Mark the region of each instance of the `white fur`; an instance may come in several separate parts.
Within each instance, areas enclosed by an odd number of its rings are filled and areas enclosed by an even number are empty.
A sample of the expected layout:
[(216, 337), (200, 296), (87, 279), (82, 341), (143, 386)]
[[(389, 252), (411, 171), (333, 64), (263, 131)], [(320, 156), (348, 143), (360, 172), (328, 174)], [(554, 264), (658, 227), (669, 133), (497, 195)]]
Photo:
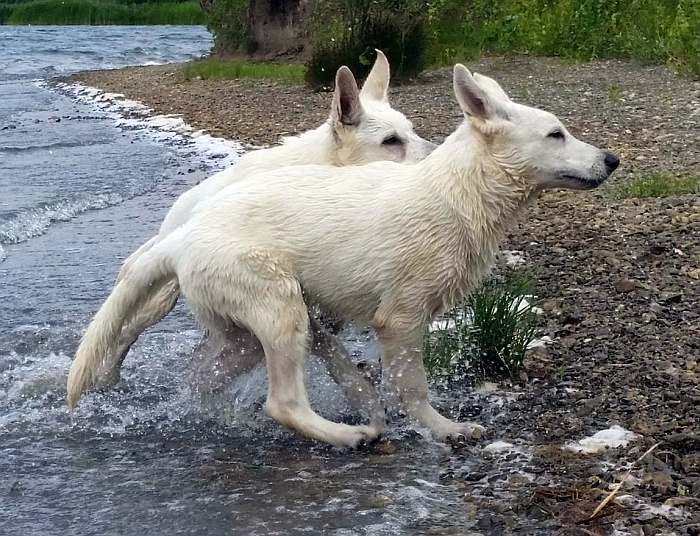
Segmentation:
[[(546, 186), (596, 186), (612, 172), (601, 168), (605, 153), (574, 139), (559, 140), (546, 137), (551, 128), (561, 126), (552, 115), (511, 102), (495, 81), (483, 78), (479, 83), (462, 65), (455, 66), (455, 92), (463, 111), (471, 117), (424, 161), (412, 166), (387, 161), (344, 168), (301, 166), (268, 172), (232, 186), (196, 210), (192, 218), (135, 262), (126, 279), (119, 284), (91, 324), (75, 359), (90, 366), (114, 348), (119, 339), (119, 323), (140, 301), (144, 292), (175, 275), (198, 320), (212, 331), (223, 331), (234, 325), (251, 331), (262, 344), (268, 369), (269, 387), (266, 410), (273, 418), (307, 436), (339, 446), (353, 446), (382, 432), (376, 425), (351, 427), (324, 420), (310, 408), (303, 381), (303, 361), (309, 334), (308, 304), (315, 303), (344, 318), (369, 322), (376, 330), (381, 348), (384, 380), (395, 390), (404, 409), (441, 440), (451, 436), (480, 434), (481, 426), (447, 420), (430, 406), (421, 353), (422, 339), (426, 323), (460, 299), (483, 278), (491, 266), (504, 233), (524, 205)], [(81, 367), (69, 384), (69, 401), (75, 403), (85, 384), (80, 380), (91, 371)], [(555, 162), (541, 156), (549, 150), (559, 153)], [(588, 183), (557, 176), (564, 172)]]
[[(387, 95), (390, 77), (389, 64), (384, 54), (378, 50), (375, 63), (361, 91), (349, 69), (341, 66), (336, 77), (336, 86), (328, 121), (319, 127), (295, 137), (284, 138), (281, 145), (245, 154), (237, 165), (214, 175), (181, 195), (165, 217), (158, 234), (140, 247), (125, 261), (116, 282), (123, 280), (137, 259), (189, 220), (198, 205), (215, 196), (229, 185), (258, 173), (287, 166), (314, 164), (341, 166), (384, 160), (413, 163), (425, 157), (436, 146), (419, 137), (405, 116), (391, 107)], [(151, 289), (124, 324), (120, 344), (112, 356), (105, 356), (91, 386), (110, 386), (118, 381), (121, 364), (131, 346), (145, 329), (163, 318), (174, 306), (179, 295), (177, 279), (173, 278), (156, 289)], [(404, 143), (388, 145), (382, 142), (392, 136), (400, 138)]]

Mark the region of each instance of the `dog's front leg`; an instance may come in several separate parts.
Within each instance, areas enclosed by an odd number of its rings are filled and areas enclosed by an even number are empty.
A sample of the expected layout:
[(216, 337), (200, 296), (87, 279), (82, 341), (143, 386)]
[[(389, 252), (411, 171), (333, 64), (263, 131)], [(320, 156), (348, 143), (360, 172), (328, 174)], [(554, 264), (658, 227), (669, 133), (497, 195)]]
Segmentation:
[(422, 344), (423, 330), (419, 328), (405, 330), (379, 326), (377, 333), (382, 353), (382, 379), (397, 396), (405, 412), (430, 430), (437, 440), (444, 441), (449, 438), (456, 439), (461, 436), (475, 438), (480, 437), (484, 428), (478, 424), (466, 422), (460, 423), (445, 418), (430, 405), (428, 394), (428, 384), (422, 357)]

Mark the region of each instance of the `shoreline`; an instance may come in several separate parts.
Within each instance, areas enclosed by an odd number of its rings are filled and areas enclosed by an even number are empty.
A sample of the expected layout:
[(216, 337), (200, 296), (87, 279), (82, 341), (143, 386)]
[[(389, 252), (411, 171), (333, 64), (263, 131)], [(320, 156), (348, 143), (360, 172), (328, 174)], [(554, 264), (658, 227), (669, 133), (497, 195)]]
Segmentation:
[[(466, 396), (453, 415), (467, 420), (494, 419), (484, 423), (500, 440), (532, 448), (529, 466), (538, 468), (538, 480), (505, 482), (516, 499), (509, 509), (528, 508), (541, 499), (550, 512), (559, 512), (561, 526), (571, 528), (600, 502), (592, 490), (608, 489), (620, 477), (615, 471), (602, 468), (605, 462), (616, 468), (633, 461), (652, 444), (660, 441), (665, 444), (634, 475), (639, 478), (624, 493), (656, 507), (685, 496), (699, 496), (700, 417), (696, 407), (700, 398), (700, 365), (697, 358), (700, 335), (700, 282), (694, 275), (700, 266), (700, 204), (697, 193), (660, 198), (617, 200), (609, 193), (614, 184), (589, 193), (549, 192), (530, 208), (526, 217), (513, 227), (502, 249), (522, 253), (526, 269), (535, 275), (537, 295), (543, 310), (538, 335), (552, 337), (553, 344), (535, 349), (527, 358), (525, 383), (507, 388), (514, 397), (500, 413)], [(611, 182), (621, 184), (635, 176), (663, 173), (700, 176), (698, 83), (675, 76), (668, 68), (617, 61), (573, 64), (550, 58), (490, 57), (467, 65), (498, 80), (514, 100), (552, 111), (579, 138), (618, 153), (623, 163)], [(194, 128), (253, 147), (276, 143), (280, 137), (314, 128), (326, 119), (331, 93), (315, 93), (302, 86), (259, 80), (183, 80), (176, 64), (79, 73), (68, 78), (110, 93), (120, 93), (153, 109), (153, 114), (178, 114)], [(462, 120), (453, 96), (449, 68), (425, 73), (416, 82), (391, 88), (391, 103), (413, 121), (419, 134), (439, 143)], [(560, 448), (573, 438), (582, 438), (617, 424), (641, 436), (628, 447), (591, 455), (573, 455)], [(626, 529), (683, 531), (691, 523), (700, 523), (700, 513), (636, 520), (634, 511), (618, 506), (606, 522)], [(542, 480), (563, 492), (553, 507), (551, 497), (537, 495)], [(461, 482), (467, 494), (485, 483), (469, 479)], [(474, 471), (487, 473), (494, 457), (486, 456)], [(596, 521), (587, 527), (600, 529)]]

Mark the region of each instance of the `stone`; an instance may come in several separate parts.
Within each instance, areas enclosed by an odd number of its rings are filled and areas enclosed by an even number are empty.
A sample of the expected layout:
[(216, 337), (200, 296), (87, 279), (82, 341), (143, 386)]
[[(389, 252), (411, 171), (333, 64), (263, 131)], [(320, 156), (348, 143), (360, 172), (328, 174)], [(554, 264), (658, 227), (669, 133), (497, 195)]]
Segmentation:
[(634, 280), (630, 279), (620, 279), (614, 284), (615, 288), (618, 292), (624, 293), (628, 293), (634, 291), (638, 286), (638, 282)]

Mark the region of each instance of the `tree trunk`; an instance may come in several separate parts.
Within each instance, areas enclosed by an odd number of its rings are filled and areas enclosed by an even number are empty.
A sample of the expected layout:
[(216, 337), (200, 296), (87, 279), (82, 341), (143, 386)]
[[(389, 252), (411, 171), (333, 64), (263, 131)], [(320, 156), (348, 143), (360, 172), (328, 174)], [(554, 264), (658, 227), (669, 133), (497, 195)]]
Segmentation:
[(303, 53), (307, 43), (305, 21), (310, 9), (310, 0), (250, 0), (248, 27), (252, 48), (255, 54), (267, 57), (273, 57), (287, 55), (297, 56)]

